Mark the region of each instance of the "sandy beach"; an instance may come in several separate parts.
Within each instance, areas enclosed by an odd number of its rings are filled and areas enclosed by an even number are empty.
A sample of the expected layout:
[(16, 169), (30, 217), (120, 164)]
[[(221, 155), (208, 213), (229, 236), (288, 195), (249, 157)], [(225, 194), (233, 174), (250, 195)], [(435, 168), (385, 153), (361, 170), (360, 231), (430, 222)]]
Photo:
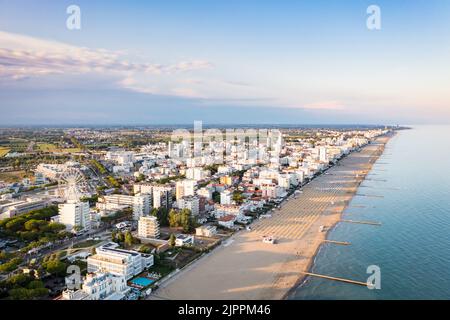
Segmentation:
[[(252, 230), (238, 232), (213, 251), (187, 267), (160, 286), (148, 299), (185, 299), (189, 300), (212, 299), (235, 299), (242, 300), (265, 299), (284, 299), (292, 289), (304, 280), (303, 271), (308, 271), (320, 246), (327, 237), (327, 232), (319, 232), (320, 226), (326, 226), (329, 231), (340, 219), (341, 215), (376, 160), (383, 151), (389, 137), (380, 137), (373, 143), (365, 147), (361, 151), (352, 153), (327, 171), (302, 188), (302, 193), (284, 202), (280, 210), (275, 210), (271, 218), (261, 219), (252, 224)], [(275, 245), (263, 243), (261, 238), (267, 234), (276, 237), (278, 241)], [(329, 239), (340, 241), (346, 241), (346, 239)]]

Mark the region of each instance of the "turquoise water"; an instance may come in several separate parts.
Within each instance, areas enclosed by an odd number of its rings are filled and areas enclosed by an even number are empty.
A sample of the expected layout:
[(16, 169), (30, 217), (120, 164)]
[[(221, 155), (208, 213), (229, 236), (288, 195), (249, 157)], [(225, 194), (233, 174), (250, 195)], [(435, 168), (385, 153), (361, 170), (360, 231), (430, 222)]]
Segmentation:
[(142, 277), (141, 277), (134, 279), (130, 281), (130, 282), (134, 284), (142, 287), (146, 287), (153, 283), (155, 281), (150, 279)]
[(381, 270), (381, 290), (370, 290), (365, 287), (310, 277), (292, 294), (291, 299), (450, 299), (450, 176), (449, 172), (450, 158), (450, 126), (417, 126), (413, 130), (401, 131), (388, 144), (383, 155), (379, 158), (367, 180), (362, 185), (360, 193), (384, 196), (382, 198), (354, 197), (351, 204), (344, 214), (345, 219), (378, 221), (382, 223), (382, 227), (344, 223), (340, 223), (329, 234), (329, 239), (352, 242), (350, 246), (340, 246), (327, 244), (321, 247), (312, 270), (316, 273), (358, 280), (365, 282), (368, 276), (365, 269), (370, 265), (378, 265)]

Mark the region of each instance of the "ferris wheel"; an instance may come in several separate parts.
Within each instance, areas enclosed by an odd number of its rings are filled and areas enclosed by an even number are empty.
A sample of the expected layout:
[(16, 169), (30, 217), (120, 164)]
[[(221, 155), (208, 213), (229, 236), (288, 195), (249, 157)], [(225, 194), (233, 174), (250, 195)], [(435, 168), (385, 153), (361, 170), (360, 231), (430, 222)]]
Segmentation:
[(58, 191), (59, 195), (67, 200), (73, 200), (77, 201), (84, 195), (89, 194), (89, 187), (84, 175), (79, 169), (72, 167), (68, 167), (59, 175), (58, 182)]

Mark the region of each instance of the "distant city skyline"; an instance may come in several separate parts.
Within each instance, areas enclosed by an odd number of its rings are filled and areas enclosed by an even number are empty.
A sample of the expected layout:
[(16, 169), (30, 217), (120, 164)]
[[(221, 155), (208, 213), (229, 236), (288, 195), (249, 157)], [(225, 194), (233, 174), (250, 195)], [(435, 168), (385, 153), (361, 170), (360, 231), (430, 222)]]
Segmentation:
[[(450, 123), (450, 2), (442, 0), (421, 2), (389, 1), (265, 1), (128, 1), (4, 1), (0, 1), (0, 125), (124, 125), (189, 124), (201, 119), (205, 124), (392, 124)], [(381, 8), (382, 30), (371, 31), (366, 28), (367, 7), (373, 3)], [(81, 8), (81, 30), (66, 29), (67, 7), (73, 3)]]

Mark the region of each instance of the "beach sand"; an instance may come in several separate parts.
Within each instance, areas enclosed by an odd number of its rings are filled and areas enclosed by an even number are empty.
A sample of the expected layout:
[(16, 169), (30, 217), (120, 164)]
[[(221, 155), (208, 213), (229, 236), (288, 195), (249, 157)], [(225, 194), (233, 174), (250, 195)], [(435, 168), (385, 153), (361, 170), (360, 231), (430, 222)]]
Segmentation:
[[(323, 225), (329, 230), (340, 220), (341, 215), (376, 160), (381, 154), (389, 138), (385, 136), (378, 139), (358, 152), (351, 153), (337, 164), (302, 188), (303, 193), (284, 202), (280, 210), (275, 210), (271, 218), (261, 219), (252, 224), (252, 230), (238, 232), (213, 251), (187, 267), (165, 282), (148, 299), (182, 299), (193, 300), (212, 299), (223, 300), (232, 299), (243, 300), (266, 299), (284, 299), (290, 291), (304, 280), (303, 271), (308, 271), (320, 246), (326, 238), (328, 232), (320, 232), (319, 228)], [(276, 236), (278, 243), (273, 245), (261, 242), (264, 235)], [(347, 239), (330, 239), (342, 241)]]

